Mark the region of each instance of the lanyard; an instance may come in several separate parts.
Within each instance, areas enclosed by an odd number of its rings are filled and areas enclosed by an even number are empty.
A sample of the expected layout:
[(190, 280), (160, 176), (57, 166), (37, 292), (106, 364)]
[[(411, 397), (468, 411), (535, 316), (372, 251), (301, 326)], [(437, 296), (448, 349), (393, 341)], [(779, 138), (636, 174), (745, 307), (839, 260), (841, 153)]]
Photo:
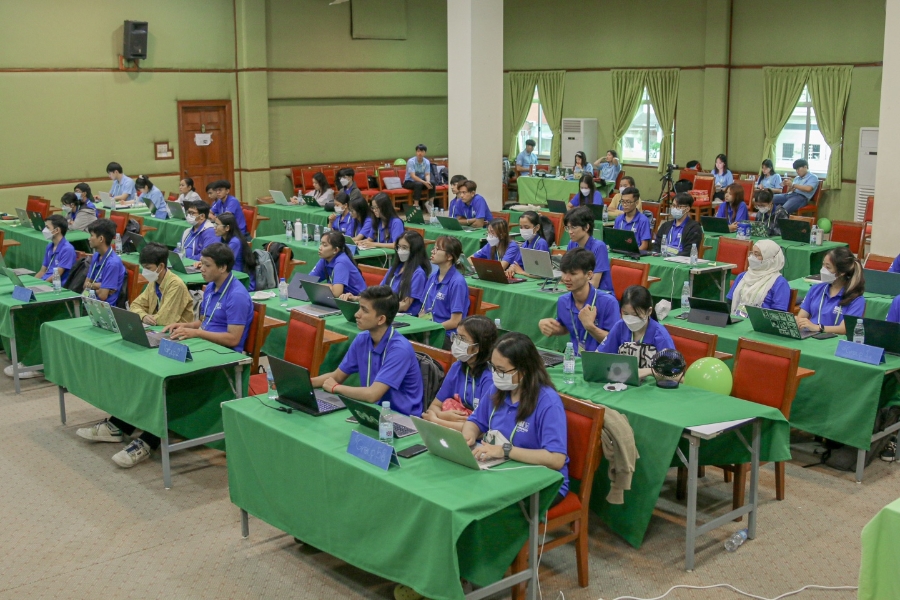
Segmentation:
[(467, 403), (466, 400), (466, 390), (468, 383), (470, 379), (468, 371), (469, 371), (469, 366), (464, 366), (466, 372), (464, 376), (464, 386), (462, 400), (463, 398), (463, 404), (474, 407), (475, 389), (475, 379), (474, 374), (471, 378), (471, 386), (472, 400)]
[[(450, 271), (448, 271), (445, 278), (444, 282), (439, 282), (438, 280), (440, 276), (439, 273), (426, 292), (422, 305), (425, 306), (427, 305), (427, 299), (429, 296), (430, 292), (435, 285), (438, 285), (439, 291), (447, 281), (447, 280), (451, 275)], [(434, 312), (434, 306), (437, 301), (437, 294), (432, 303), (430, 309), (426, 312)], [(455, 267), (451, 266), (451, 270)]]
[[(573, 332), (575, 333), (578, 344), (579, 353), (585, 348), (588, 334), (586, 328), (582, 327), (584, 330), (583, 338), (578, 332), (577, 328), (580, 321), (576, 319), (575, 315), (572, 309), (575, 304), (574, 294), (571, 294), (572, 298), (572, 302), (569, 308), (570, 318), (572, 322)], [(591, 308), (595, 307), (598, 292), (595, 288), (591, 304)]]
[[(830, 288), (830, 284), (825, 286), (825, 287), (822, 295), (820, 301), (817, 318), (819, 322), (813, 322), (819, 325), (822, 325), (822, 312), (824, 301), (828, 293)], [(835, 320), (834, 327), (840, 324), (842, 320), (842, 311), (840, 305), (837, 306), (838, 311), (838, 315)]]
[(207, 318), (206, 313), (208, 306), (214, 294), (210, 294), (205, 303), (203, 309), (203, 315), (205, 318), (201, 325), (201, 329), (204, 329), (205, 325), (211, 321), (216, 311), (225, 297), (231, 283), (234, 279), (234, 275), (231, 274), (224, 288), (220, 294), (219, 300), (211, 313)]
[(388, 286), (393, 289), (393, 284), (397, 276), (400, 275), (402, 276), (404, 266), (402, 265), (392, 271), (390, 280)]
[[(371, 382), (372, 370), (371, 365), (372, 355), (374, 351), (374, 343), (372, 349), (369, 350), (367, 363), (366, 386), (367, 387), (371, 386)], [(385, 352), (387, 352), (387, 348), (390, 343), (395, 330), (393, 327), (390, 327), (390, 333), (387, 341), (385, 344)]]
[[(517, 431), (518, 431), (518, 426), (523, 422), (519, 422), (515, 423), (512, 431), (508, 439), (511, 445), (514, 438)], [(496, 411), (496, 407), (494, 407), (489, 418), (488, 431), (492, 429), (491, 425), (493, 417)]]
[(99, 264), (99, 269), (97, 269), (95, 274), (96, 263), (92, 266), (89, 277), (91, 281), (96, 281), (102, 274), (103, 269), (109, 257), (113, 252), (113, 249), (110, 247), (107, 253)]
[(184, 244), (186, 250), (187, 246), (193, 242), (192, 251), (193, 254), (196, 254), (196, 243), (200, 235), (204, 229), (205, 222), (196, 231), (192, 230), (189, 231)]
[(59, 247), (63, 242), (64, 237), (56, 246), (54, 250), (51, 255), (48, 265), (48, 271), (52, 271), (54, 263), (59, 250)]
[(678, 228), (678, 248), (681, 249), (681, 239), (684, 228), (686, 224), (686, 219), (681, 226), (677, 226), (675, 221), (669, 231), (667, 238), (667, 245), (672, 247), (672, 235), (675, 229)]

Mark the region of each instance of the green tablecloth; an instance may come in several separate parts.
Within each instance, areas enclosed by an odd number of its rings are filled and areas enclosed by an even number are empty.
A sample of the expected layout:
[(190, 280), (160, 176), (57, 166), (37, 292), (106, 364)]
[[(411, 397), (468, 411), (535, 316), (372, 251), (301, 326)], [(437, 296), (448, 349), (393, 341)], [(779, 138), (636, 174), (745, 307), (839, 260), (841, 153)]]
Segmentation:
[[(309, 273), (315, 266), (319, 259), (318, 253), (319, 243), (313, 241), (303, 243), (292, 240), (287, 242), (285, 234), (281, 234), (266, 236), (259, 236), (253, 239), (251, 245), (253, 249), (264, 249), (269, 242), (277, 242), (288, 245), (292, 250), (293, 258), (305, 261), (306, 265), (299, 265), (294, 268), (294, 272)], [(358, 263), (385, 268), (389, 266), (394, 254), (393, 249), (374, 248), (366, 250), (358, 249), (358, 254), (354, 257)]]
[(869, 449), (877, 408), (894, 401), (898, 381), (888, 373), (900, 369), (900, 357), (886, 354), (886, 363), (876, 366), (836, 357), (835, 351), (840, 338), (795, 340), (778, 336), (754, 332), (749, 320), (722, 328), (694, 324), (674, 317), (682, 311), (672, 311), (664, 323), (718, 335), (717, 350), (733, 354), (736, 350), (738, 339), (743, 338), (801, 350), (800, 366), (816, 370), (816, 375), (801, 380), (796, 397), (791, 407), (790, 422), (792, 427), (861, 449)]
[[(796, 279), (819, 273), (826, 253), (832, 249), (843, 246), (848, 244), (827, 241), (821, 246), (813, 246), (803, 243), (784, 240), (780, 237), (765, 238), (751, 237), (753, 244), (762, 239), (770, 239), (782, 247), (785, 257), (785, 266), (783, 270), (784, 277), (789, 280)], [(736, 238), (736, 234), (720, 234), (708, 232), (705, 235), (704, 244), (711, 247), (705, 252), (704, 259), (715, 259), (717, 255), (718, 238), (724, 236)]]
[(234, 367), (244, 360), (241, 396), (246, 395), (249, 378), (249, 358), (221, 346), (201, 339), (186, 340), (193, 354), (193, 361), (182, 363), (159, 355), (157, 350), (144, 348), (122, 340), (120, 335), (94, 327), (88, 317), (44, 324), (41, 329), (46, 379), (60, 386), (94, 406), (158, 437), (166, 437), (168, 414), (168, 429), (188, 438), (195, 438), (223, 431), (220, 403), (235, 397), (230, 381)]
[[(181, 279), (189, 287), (201, 287), (207, 283), (199, 272), (191, 274), (177, 272), (171, 269), (168, 270)], [(123, 262), (135, 264), (139, 263), (139, 253), (127, 253), (119, 256)], [(244, 286), (249, 288), (249, 276), (245, 273), (241, 271), (234, 271), (235, 276)], [(182, 260), (186, 266), (192, 266), (198, 262), (186, 258)]]
[(328, 217), (334, 214), (318, 207), (311, 207), (304, 204), (300, 205), (289, 206), (274, 204), (263, 204), (258, 206), (258, 214), (266, 217), (270, 220), (260, 222), (257, 227), (257, 236), (273, 236), (280, 235), (284, 237), (285, 228), (282, 220), (288, 219), (293, 222), (299, 217), (304, 224), (309, 223), (319, 225), (324, 227), (328, 225)]
[(143, 201), (137, 200), (131, 208), (119, 208), (113, 209), (118, 212), (122, 212), (127, 213), (133, 215), (147, 217), (151, 214), (149, 209)]
[(458, 231), (445, 229), (439, 225), (430, 225), (412, 224), (409, 226), (425, 230), (425, 238), (431, 240), (436, 240), (439, 236), (446, 235), (457, 238), (461, 243), (463, 252), (466, 256), (470, 257), (474, 254), (484, 245), (486, 237), (486, 229), (483, 228), (471, 231)]
[[(603, 240), (603, 226), (612, 226), (614, 222), (610, 221), (605, 222), (601, 220), (594, 220), (594, 232), (593, 237)], [(510, 210), (506, 210), (510, 215), (510, 227), (518, 225), (518, 222), (524, 211)], [(570, 240), (569, 232), (563, 230), (559, 247), (566, 248)], [(521, 239), (518, 237), (517, 241)]]
[[(525, 176), (521, 176), (517, 178), (519, 204), (534, 204), (545, 205), (547, 199), (568, 201), (572, 194), (579, 194), (579, 183), (577, 179), (567, 180), (552, 178), (544, 178)], [(612, 181), (603, 186), (597, 186), (597, 190), (601, 192), (606, 197), (616, 182)]]
[[(548, 370), (559, 392), (609, 407), (626, 415), (634, 431), (635, 443), (640, 457), (637, 461), (631, 490), (625, 492), (625, 502), (621, 505), (612, 505), (605, 501), (609, 491), (608, 462), (604, 459), (597, 470), (592, 491), (591, 508), (614, 531), (635, 547), (640, 547), (669, 468), (683, 465), (674, 453), (679, 443), (687, 457), (687, 443), (680, 437), (687, 427), (754, 417), (762, 417), (761, 461), (784, 461), (790, 459), (788, 423), (777, 409), (685, 386), (670, 390), (659, 388), (650, 378), (641, 386), (618, 393), (605, 391), (600, 384), (584, 383), (580, 358), (576, 362), (576, 383), (570, 386), (563, 383), (561, 366)], [(701, 465), (736, 464), (750, 462), (750, 455), (733, 432), (705, 441), (700, 444), (699, 460)], [(752, 426), (748, 425), (742, 430), (748, 442), (752, 439)]]
[[(20, 242), (19, 246), (10, 247), (5, 256), (5, 260), (8, 266), (14, 268), (24, 268), (37, 271), (41, 268), (48, 242), (43, 236), (41, 232), (37, 231), (32, 227), (18, 226), (0, 222), (0, 227), (4, 231), (6, 240), (14, 240)], [(89, 248), (87, 242), (89, 234), (82, 231), (69, 231), (65, 238), (72, 243), (77, 250), (88, 252)]]
[[(26, 303), (12, 298), (13, 283), (3, 275), (0, 279), (0, 340), (7, 357), (11, 358), (10, 340), (12, 336), (14, 324), (18, 361), (27, 366), (36, 365), (43, 363), (40, 339), (40, 325), (45, 322), (73, 318), (71, 302), (59, 302), (59, 300), (70, 299), (79, 302), (80, 295), (64, 289), (58, 293), (45, 293), (35, 294), (36, 302)], [(26, 285), (50, 284), (29, 276), (22, 276), (21, 280)]]
[[(893, 296), (865, 292), (864, 297), (866, 302), (865, 317), (880, 320), (885, 320), (894, 298)], [(813, 284), (801, 278), (789, 281), (790, 287), (798, 291), (797, 300), (798, 305), (802, 301)]]
[[(345, 422), (346, 412), (314, 418), (297, 411), (290, 415), (263, 407), (254, 397), (223, 404), (228, 460), (229, 489), (232, 502), (257, 518), (363, 570), (410, 586), (430, 599), (463, 599), (460, 577), (480, 586), (500, 580), (528, 537), (527, 524), (517, 502), (540, 490), (542, 510), (547, 509), (562, 482), (559, 473), (545, 468), (493, 469), (489, 472), (471, 470), (427, 453), (407, 460), (385, 472), (346, 452), (351, 432), (359, 427)], [(416, 435), (397, 441), (398, 450), (422, 441)]]
[(144, 226), (156, 228), (156, 231), (148, 231), (145, 238), (148, 242), (159, 242), (173, 249), (180, 243), (184, 233), (191, 225), (184, 220), (178, 219), (158, 219), (154, 217), (144, 216)]
[(900, 555), (900, 498), (881, 510), (863, 529), (861, 534), (862, 552), (859, 580), (858, 600), (880, 600), (900, 598), (900, 577), (898, 577), (898, 562)]

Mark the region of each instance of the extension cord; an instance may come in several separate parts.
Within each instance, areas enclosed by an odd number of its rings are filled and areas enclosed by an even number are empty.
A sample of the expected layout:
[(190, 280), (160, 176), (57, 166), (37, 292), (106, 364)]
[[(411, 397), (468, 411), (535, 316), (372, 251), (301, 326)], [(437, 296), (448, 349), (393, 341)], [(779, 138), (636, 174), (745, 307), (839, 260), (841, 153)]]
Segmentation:
[(640, 598), (632, 596), (620, 596), (614, 600), (660, 600), (666, 597), (675, 589), (692, 589), (701, 590), (717, 588), (726, 588), (744, 596), (758, 600), (780, 600), (787, 597), (798, 594), (808, 589), (816, 589), (828, 591), (845, 591), (858, 590), (858, 586), (822, 586), (811, 584), (798, 589), (778, 596), (774, 598), (767, 598), (745, 592), (729, 584), (723, 583), (706, 586), (678, 585), (672, 587), (663, 595), (652, 598)]

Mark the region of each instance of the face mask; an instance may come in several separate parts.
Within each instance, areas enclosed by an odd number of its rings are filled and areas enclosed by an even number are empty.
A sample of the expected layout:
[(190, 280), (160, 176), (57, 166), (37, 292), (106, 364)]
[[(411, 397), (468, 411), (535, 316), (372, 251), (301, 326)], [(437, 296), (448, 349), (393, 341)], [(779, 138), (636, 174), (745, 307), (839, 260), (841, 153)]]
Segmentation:
[(351, 181), (349, 178), (343, 177), (339, 179), (343, 187), (347, 187), (350, 183)]
[(192, 225), (194, 225), (196, 222), (197, 217), (195, 215), (191, 214), (186, 214), (185, 217), (186, 222)]
[(831, 283), (835, 281), (837, 277), (834, 273), (830, 272), (824, 265), (820, 271), (820, 281), (827, 283)]
[(630, 331), (635, 332), (639, 330), (647, 324), (647, 319), (643, 319), (639, 317), (631, 315), (624, 315), (623, 319), (627, 326)]
[(534, 236), (534, 230), (532, 229), (521, 229), (520, 227), (520, 233), (522, 238), (526, 241), (530, 241)]
[(75, 195), (78, 200), (82, 200), (83, 196), (82, 192), (75, 192)]
[(672, 217), (677, 220), (681, 219), (684, 216), (685, 212), (683, 209), (673, 208), (671, 212)]
[(758, 270), (762, 269), (765, 261), (758, 259), (754, 256), (750, 255), (748, 259), (748, 265), (750, 270)]
[(148, 282), (152, 284), (158, 280), (159, 274), (157, 271), (144, 268), (142, 268), (141, 274)]
[(471, 356), (469, 353), (469, 348), (474, 344), (469, 344), (459, 338), (452, 343), (451, 352), (454, 358), (458, 361), (463, 362), (468, 360)]
[(770, 211), (770, 207), (757, 207), (757, 210), (759, 214), (766, 214)]
[(492, 247), (496, 247), (499, 243), (499, 238), (495, 236), (487, 236), (487, 243)]
[(582, 195), (583, 196), (587, 197), (589, 194), (590, 190), (588, 189), (581, 188), (580, 190)]
[(336, 205), (334, 211), (335, 209), (335, 214), (340, 215), (342, 215), (344, 211), (343, 207), (339, 205)]
[(625, 191), (624, 190), (626, 189), (626, 186), (622, 186), (619, 188), (619, 192), (621, 193)]
[(505, 391), (512, 391), (518, 388), (519, 384), (512, 382), (513, 377), (513, 373), (506, 373), (502, 374), (497, 372), (493, 372), (492, 377), (494, 385), (498, 390)]
[(410, 250), (398, 249), (397, 254), (399, 261), (405, 263), (408, 259), (410, 255)]
[(42, 230), (43, 237), (47, 240), (51, 240), (53, 236), (50, 230), (46, 227), (45, 226)]

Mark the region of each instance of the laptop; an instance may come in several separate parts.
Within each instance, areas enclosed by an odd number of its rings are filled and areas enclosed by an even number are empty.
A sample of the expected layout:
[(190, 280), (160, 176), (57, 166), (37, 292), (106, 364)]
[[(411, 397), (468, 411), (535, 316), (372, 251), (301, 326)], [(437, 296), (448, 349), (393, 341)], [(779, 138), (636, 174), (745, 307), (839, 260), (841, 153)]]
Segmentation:
[(115, 203), (109, 193), (110, 192), (101, 191), (98, 193), (99, 199), (102, 203), (104, 207), (111, 208), (115, 208)]
[(609, 246), (610, 250), (629, 257), (636, 259), (649, 254), (649, 252), (640, 250), (636, 240), (634, 232), (627, 230), (623, 230), (612, 228), (605, 228), (603, 234), (603, 241)]
[[(19, 276), (28, 275), (34, 275), (36, 272), (29, 269), (21, 268), (17, 268), (15, 269), (9, 269), (14, 273)], [(8, 268), (2, 255), (0, 253), (0, 269), (4, 270)]]
[(169, 339), (169, 333), (164, 334), (159, 331), (149, 331), (145, 329), (139, 315), (133, 312), (116, 307), (109, 306), (123, 340), (147, 348), (158, 348), (162, 339)]
[[(865, 338), (865, 344), (884, 349), (886, 353), (894, 355), (900, 355), (900, 323), (864, 318), (863, 323)], [(855, 316), (845, 315), (844, 320), (846, 324), (846, 336), (848, 341), (852, 341), (854, 329), (859, 318)]]
[[(456, 265), (459, 271), (465, 276), (471, 276), (476, 275), (476, 272), (467, 258), (464, 253), (461, 253), (460, 257), (457, 261)], [(434, 268), (432, 266), (432, 271)]]
[(405, 208), (406, 223), (411, 224), (416, 224), (425, 225), (424, 217), (422, 211), (417, 206), (411, 205)]
[(28, 216), (31, 223), (34, 229), (39, 232), (43, 230), (45, 226), (45, 222), (42, 215), (40, 213), (32, 211), (28, 211)]
[(143, 248), (147, 245), (145, 238), (141, 235), (126, 231), (125, 235), (123, 237), (123, 249), (128, 249), (129, 242), (134, 249), (134, 252), (140, 253)]
[(548, 251), (520, 248), (524, 270), (529, 275), (546, 279), (558, 279), (562, 277), (562, 272), (553, 268), (551, 256)]
[(311, 275), (297, 272), (299, 273), (294, 273), (289, 284), (288, 293), (288, 297), (292, 299), (308, 302), (309, 298), (303, 288), (301, 283), (304, 281), (315, 283), (319, 283), (319, 278)]
[[(560, 354), (552, 351), (536, 348), (546, 368), (551, 368), (561, 364), (564, 362), (564, 357)], [(497, 337), (498, 339), (511, 331), (509, 330), (498, 328), (497, 331)]]
[(315, 390), (312, 385), (308, 370), (301, 366), (270, 356), (269, 364), (278, 395), (277, 399), (280, 403), (313, 416), (319, 416), (341, 410), (346, 407), (340, 398), (323, 390)]
[[(361, 425), (377, 432), (379, 428), (379, 420), (381, 409), (379, 405), (363, 402), (343, 396), (339, 396), (358, 423)], [(413, 435), (417, 432), (417, 427), (409, 417), (393, 410), (394, 430), (394, 438), (401, 438)]]
[(118, 327), (110, 306), (108, 303), (95, 299), (85, 297), (82, 301), (83, 306), (84, 306), (93, 326), (115, 333), (119, 333)]
[(48, 293), (54, 291), (51, 285), (38, 285), (26, 286), (12, 268), (5, 268), (4, 272), (14, 285), (20, 287), (24, 287), (35, 293)]
[(186, 220), (184, 211), (183, 207), (179, 202), (166, 200), (166, 204), (169, 210), (170, 215), (172, 219)]
[(356, 323), (356, 314), (359, 309), (359, 303), (357, 302), (346, 301), (339, 298), (335, 298), (335, 301), (341, 313), (349, 323)]
[(606, 206), (603, 202), (599, 204), (589, 204), (585, 205), (590, 208), (593, 213), (595, 221), (603, 221), (603, 211)]
[(622, 383), (632, 386), (640, 386), (638, 357), (627, 355), (596, 352), (583, 352), (581, 356), (584, 376), (585, 381), (593, 383)]
[(269, 192), (274, 201), (275, 204), (280, 205), (286, 206), (291, 204), (282, 192), (278, 190), (269, 190)]
[(564, 214), (567, 212), (567, 202), (560, 200), (547, 199), (548, 212)]
[(509, 284), (522, 283), (528, 280), (512, 277), (508, 277), (500, 261), (495, 260), (475, 258), (470, 259), (480, 280), (503, 284)]
[(731, 317), (731, 302), (691, 297), (690, 300), (690, 310), (677, 316), (676, 318), (685, 319), (691, 323), (721, 327), (742, 322), (744, 319)]
[(17, 207), (15, 210), (19, 219), (20, 225), (31, 225), (33, 228), (30, 217), (28, 213), (25, 209)]
[(704, 232), (711, 233), (717, 233), (726, 234), (730, 233), (728, 219), (711, 216), (701, 216), (701, 225)]
[(186, 266), (183, 261), (180, 255), (171, 250), (169, 253), (169, 262), (173, 271), (184, 274), (195, 274), (200, 273), (200, 268), (196, 265)]
[(465, 438), (461, 432), (415, 417), (411, 417), (428, 451), (436, 456), (474, 470), (486, 470), (507, 461), (504, 457), (494, 458), (490, 460), (481, 462), (476, 460)]
[(793, 339), (804, 339), (816, 335), (819, 331), (800, 330), (792, 313), (750, 306), (745, 306), (754, 331)]
[(778, 223), (781, 233), (782, 240), (793, 241), (808, 244), (810, 240), (811, 226), (807, 221), (790, 219), (779, 219)]
[(340, 313), (331, 289), (329, 285), (320, 283), (305, 281), (301, 281), (301, 285), (306, 293), (309, 301), (313, 304), (295, 307), (291, 310), (296, 310), (320, 318)]
[(461, 225), (459, 221), (455, 218), (451, 217), (437, 216), (438, 221), (443, 228), (447, 230), (458, 231), (474, 231), (478, 229), (473, 227), (465, 226)]
[(865, 280), (865, 291), (868, 293), (881, 294), (891, 296), (896, 296), (900, 295), (900, 274), (886, 271), (881, 271), (868, 269), (864, 269), (863, 273)]
[[(141, 195), (141, 199), (149, 210), (151, 214), (155, 214), (156, 210), (157, 210), (153, 202), (150, 198)], [(116, 208), (113, 205), (112, 208)]]

